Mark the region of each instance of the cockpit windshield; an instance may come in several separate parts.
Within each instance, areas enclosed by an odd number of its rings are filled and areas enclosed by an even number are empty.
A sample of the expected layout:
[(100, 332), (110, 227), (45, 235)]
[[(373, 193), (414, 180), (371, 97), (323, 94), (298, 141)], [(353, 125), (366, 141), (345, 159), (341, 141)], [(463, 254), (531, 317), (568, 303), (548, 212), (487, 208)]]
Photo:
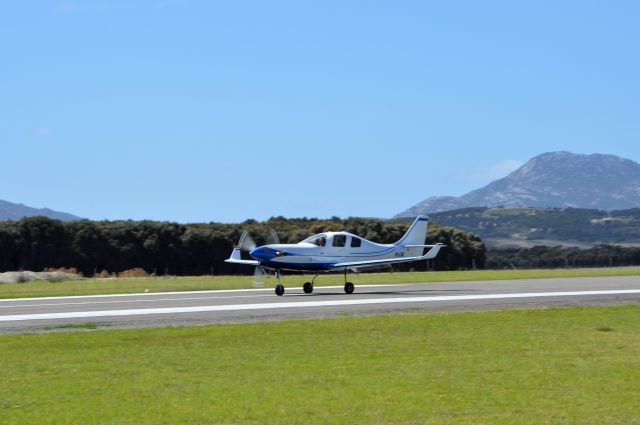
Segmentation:
[(326, 235), (322, 234), (320, 234), (307, 238), (301, 242), (313, 244), (318, 246), (323, 247), (326, 245)]

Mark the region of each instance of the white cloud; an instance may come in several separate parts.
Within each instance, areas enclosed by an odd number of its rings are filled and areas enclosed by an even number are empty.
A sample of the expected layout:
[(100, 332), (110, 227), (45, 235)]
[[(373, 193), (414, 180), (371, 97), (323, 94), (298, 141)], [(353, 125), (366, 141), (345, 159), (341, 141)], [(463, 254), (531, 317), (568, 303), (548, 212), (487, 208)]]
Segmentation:
[(46, 138), (50, 136), (51, 136), (51, 131), (49, 128), (43, 127), (39, 127), (37, 128), (33, 128), (29, 130), (29, 132), (32, 136), (40, 138)]
[(481, 166), (459, 171), (456, 175), (459, 179), (466, 180), (489, 182), (506, 176), (520, 167), (525, 163), (519, 160), (508, 159), (486, 166)]

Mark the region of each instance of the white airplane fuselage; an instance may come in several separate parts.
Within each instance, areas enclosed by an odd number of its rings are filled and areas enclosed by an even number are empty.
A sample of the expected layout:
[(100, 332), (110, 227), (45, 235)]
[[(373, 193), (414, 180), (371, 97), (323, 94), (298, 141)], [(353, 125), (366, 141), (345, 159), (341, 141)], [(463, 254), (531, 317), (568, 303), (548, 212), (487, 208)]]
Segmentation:
[[(341, 267), (355, 269), (366, 266), (434, 258), (441, 246), (424, 245), (427, 233), (428, 217), (418, 217), (403, 237), (397, 242), (393, 244), (382, 244), (373, 242), (347, 232), (326, 232), (312, 236), (296, 244), (271, 244), (258, 247), (250, 251), (249, 255), (262, 267), (279, 270), (292, 270), (315, 271), (334, 270)], [(421, 256), (425, 247), (433, 248), (426, 256)], [(239, 250), (236, 254), (239, 260)]]
[[(372, 242), (347, 232), (326, 232), (312, 236), (296, 244), (270, 244), (254, 248), (249, 253), (253, 260), (241, 259), (241, 248), (236, 246), (227, 262), (254, 266), (257, 274), (261, 275), (262, 268), (275, 270), (277, 284), (275, 290), (277, 296), (284, 295), (284, 287), (280, 281), (280, 271), (285, 270), (310, 271), (318, 273), (336, 271), (343, 271), (345, 275), (345, 292), (350, 295), (354, 290), (354, 285), (347, 281), (347, 270), (356, 271), (399, 263), (434, 259), (444, 245), (440, 243), (433, 245), (425, 245), (428, 223), (428, 217), (418, 216), (403, 237), (394, 244), (383, 244)], [(315, 276), (310, 282), (306, 282), (303, 287), (304, 292), (308, 294), (313, 292)], [(242, 246), (245, 233), (238, 244)], [(430, 248), (426, 254), (422, 254), (425, 248)]]
[[(320, 246), (305, 241), (295, 244), (275, 244), (258, 247), (249, 253), (251, 257), (260, 262), (261, 266), (277, 269), (304, 270), (327, 270), (333, 268), (335, 264), (356, 261), (372, 261), (416, 256), (420, 255), (421, 248), (409, 248), (392, 244), (381, 244), (372, 242), (346, 232), (327, 232), (322, 234), (326, 239), (325, 246)], [(345, 246), (334, 246), (335, 236), (346, 238)], [(361, 241), (359, 247), (350, 247), (354, 239)]]

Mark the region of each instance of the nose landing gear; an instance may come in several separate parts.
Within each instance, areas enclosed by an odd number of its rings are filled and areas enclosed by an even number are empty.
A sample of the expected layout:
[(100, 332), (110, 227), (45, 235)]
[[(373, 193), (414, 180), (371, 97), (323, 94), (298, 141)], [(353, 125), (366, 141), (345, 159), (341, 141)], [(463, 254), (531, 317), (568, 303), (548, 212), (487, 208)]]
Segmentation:
[(349, 282), (346, 282), (344, 286), (344, 290), (346, 294), (352, 294), (354, 291), (354, 287), (353, 283)]
[(281, 284), (280, 279), (280, 271), (281, 270), (277, 269), (275, 275), (276, 273), (276, 277), (277, 283), (275, 289), (275, 293), (277, 296), (281, 296), (284, 294), (285, 290), (284, 286)]
[(313, 292), (314, 283), (315, 279), (319, 276), (319, 273), (315, 275), (310, 282), (305, 282), (303, 286), (303, 289), (304, 293), (309, 294)]

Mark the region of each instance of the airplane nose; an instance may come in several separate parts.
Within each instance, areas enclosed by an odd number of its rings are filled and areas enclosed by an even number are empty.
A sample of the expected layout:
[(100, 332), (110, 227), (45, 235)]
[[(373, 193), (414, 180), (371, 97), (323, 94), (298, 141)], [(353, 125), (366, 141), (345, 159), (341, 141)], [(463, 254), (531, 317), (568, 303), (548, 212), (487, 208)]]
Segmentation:
[(260, 252), (261, 248), (259, 247), (257, 247), (250, 251), (249, 254), (251, 257), (257, 260), (261, 259), (260, 258)]
[(257, 260), (267, 261), (271, 258), (273, 258), (275, 254), (272, 252), (273, 250), (269, 248), (265, 247), (258, 247), (249, 252), (249, 255), (253, 258)]

